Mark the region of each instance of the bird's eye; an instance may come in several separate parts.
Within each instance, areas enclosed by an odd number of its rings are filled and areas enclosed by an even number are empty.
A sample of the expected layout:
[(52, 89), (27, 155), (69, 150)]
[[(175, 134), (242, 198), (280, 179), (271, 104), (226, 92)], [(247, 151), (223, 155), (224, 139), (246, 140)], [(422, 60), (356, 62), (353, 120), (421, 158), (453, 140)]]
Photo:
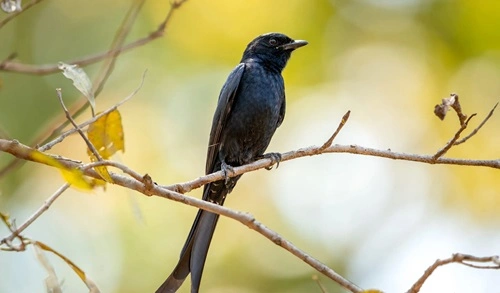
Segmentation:
[(272, 37), (269, 41), (269, 44), (273, 46), (275, 46), (277, 44), (277, 40), (273, 38)]

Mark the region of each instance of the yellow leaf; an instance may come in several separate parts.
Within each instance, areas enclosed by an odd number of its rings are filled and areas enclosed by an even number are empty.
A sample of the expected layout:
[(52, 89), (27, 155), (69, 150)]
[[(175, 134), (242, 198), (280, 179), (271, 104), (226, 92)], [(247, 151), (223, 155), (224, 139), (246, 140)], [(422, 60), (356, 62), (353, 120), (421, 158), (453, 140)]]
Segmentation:
[(91, 181), (91, 185), (95, 188), (98, 187), (102, 187), (105, 192), (106, 188), (106, 181), (100, 179), (96, 179), (92, 178), (89, 180)]
[(41, 163), (58, 168), (66, 182), (70, 184), (75, 187), (86, 190), (92, 189), (92, 185), (87, 181), (81, 170), (72, 168), (68, 168), (63, 165), (55, 159), (49, 156), (38, 151), (33, 151), (30, 155), (34, 161)]
[[(119, 150), (124, 151), (124, 134), (121, 120), (121, 116), (118, 110), (115, 110), (101, 117), (89, 126), (88, 131), (88, 137), (103, 159), (107, 159)], [(88, 154), (90, 155), (92, 151), (87, 150)]]
[[(114, 182), (110, 175), (106, 166), (96, 166), (98, 167), (94, 167), (94, 169), (100, 176), (104, 181), (104, 184), (102, 185), (105, 185), (105, 182), (113, 183)], [(94, 154), (92, 153), (89, 154), (92, 162), (94, 162), (98, 161)], [(99, 185), (101, 185), (100, 183)]]

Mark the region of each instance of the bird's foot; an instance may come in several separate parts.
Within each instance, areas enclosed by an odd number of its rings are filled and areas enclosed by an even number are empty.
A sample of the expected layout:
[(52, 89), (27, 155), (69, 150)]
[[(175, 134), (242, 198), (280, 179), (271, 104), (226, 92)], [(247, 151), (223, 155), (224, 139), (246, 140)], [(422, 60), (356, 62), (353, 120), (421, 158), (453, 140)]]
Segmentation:
[(272, 164), (269, 166), (264, 168), (267, 170), (271, 170), (276, 163), (276, 168), (280, 167), (279, 166), (279, 164), (282, 158), (281, 154), (276, 152), (277, 153), (268, 153), (261, 156), (257, 159), (261, 159), (265, 158), (270, 159)]
[(231, 176), (230, 178), (229, 173), (234, 176), (235, 173), (233, 167), (227, 164), (223, 161), (222, 160), (221, 166), (221, 170), (222, 170), (225, 181), (225, 185), (228, 186), (230, 185), (230, 181), (229, 183)]

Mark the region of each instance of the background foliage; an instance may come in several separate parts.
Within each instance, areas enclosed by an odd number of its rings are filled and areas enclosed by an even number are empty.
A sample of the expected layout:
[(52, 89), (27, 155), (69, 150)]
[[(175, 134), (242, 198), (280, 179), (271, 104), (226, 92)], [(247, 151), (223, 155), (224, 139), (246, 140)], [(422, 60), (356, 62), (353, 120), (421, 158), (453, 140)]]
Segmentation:
[[(229, 1), (190, 0), (176, 13), (165, 37), (119, 57), (116, 69), (96, 103), (101, 111), (128, 95), (140, 81), (143, 70), (148, 69), (147, 81), (137, 96), (120, 109), (125, 129), (125, 153), (118, 159), (137, 171), (150, 174), (157, 183), (168, 184), (193, 179), (203, 174), (208, 135), (218, 93), (228, 73), (236, 65), (247, 43), (262, 32), (279, 31), (298, 39), (306, 39), (311, 44), (295, 53), (284, 73), (287, 90), (287, 116), (268, 150), (281, 152), (325, 141), (348, 108), (352, 116), (336, 142), (416, 153), (432, 154), (451, 137), (459, 125), (452, 115), (442, 122), (432, 115), (433, 106), (452, 91), (458, 93), (466, 113), (478, 112), (480, 121), (499, 99), (500, 85), (500, 4), (493, 0), (477, 2), (463, 0), (347, 1)], [(256, 218), (361, 286), (399, 293), (408, 288), (433, 260), (458, 252), (482, 255), (498, 254), (499, 233), (500, 179), (496, 169), (428, 165), (341, 154), (333, 154), (287, 162), (271, 172), (260, 171), (245, 175), (227, 201), (228, 207), (253, 213)], [(49, 244), (81, 266), (105, 292), (150, 292), (160, 284), (174, 266), (196, 209), (158, 198), (147, 198), (110, 185), (107, 190), (87, 194), (76, 191), (67, 192), (46, 214), (27, 230), (26, 234)], [(129, 1), (73, 1), (47, 0), (33, 8), (0, 30), (0, 60), (17, 51), (19, 61), (35, 64), (54, 63), (106, 50), (128, 7)], [(311, 268), (236, 222), (222, 218), (208, 256), (202, 285), (206, 292), (319, 292)], [(61, 112), (54, 89), (61, 86), (68, 105), (80, 95), (62, 75), (34, 76), (0, 72), (0, 125), (4, 133), (27, 144)], [(55, 170), (28, 163), (0, 180), (0, 209), (21, 221), (29, 215), (63, 182)], [(44, 272), (32, 253), (4, 253), (0, 253), (0, 292), (43, 292)], [(498, 272), (473, 270), (462, 267), (447, 267), (435, 273), (424, 287), (424, 292), (491, 292), (500, 285)], [(447, 156), (483, 159), (498, 158), (500, 119), (496, 114), (478, 135), (465, 144), (452, 149)], [(147, 1), (129, 41), (155, 30), (169, 8), (168, 1)], [(67, 292), (86, 292), (86, 288), (61, 261), (52, 260)], [(87, 161), (84, 143), (75, 135), (51, 151)], [(330, 292), (340, 292), (338, 285), (319, 277)], [(7, 154), (0, 154), (0, 167), (12, 160)], [(97, 64), (84, 68), (90, 76), (96, 72)]]

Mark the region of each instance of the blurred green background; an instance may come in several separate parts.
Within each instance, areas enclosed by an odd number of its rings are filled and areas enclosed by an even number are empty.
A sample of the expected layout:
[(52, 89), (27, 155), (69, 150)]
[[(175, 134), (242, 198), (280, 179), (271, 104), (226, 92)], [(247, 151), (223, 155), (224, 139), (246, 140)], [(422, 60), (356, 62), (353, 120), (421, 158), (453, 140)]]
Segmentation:
[[(120, 108), (125, 129), (126, 153), (115, 158), (138, 172), (150, 174), (155, 182), (166, 185), (190, 180), (203, 175), (208, 134), (219, 91), (231, 69), (237, 64), (247, 43), (259, 34), (276, 30), (310, 44), (294, 53), (284, 73), (287, 92), (287, 114), (268, 151), (283, 152), (323, 142), (330, 136), (345, 111), (352, 110), (351, 118), (335, 142), (412, 153), (433, 154), (447, 142), (459, 127), (453, 112), (443, 123), (433, 115), (433, 107), (452, 92), (459, 93), (465, 114), (479, 113), (470, 123), (473, 129), (500, 98), (500, 1), (399, 0), (317, 1), (291, 0), (265, 1), (226, 1), (189, 0), (175, 14), (164, 37), (120, 56), (113, 74), (96, 103), (101, 111), (123, 99), (139, 85), (143, 71), (148, 70), (144, 86), (132, 100)], [(498, 254), (500, 239), (500, 176), (497, 169), (432, 165), (342, 154), (330, 154), (282, 163), (278, 170), (253, 172), (244, 176), (225, 204), (231, 208), (252, 213), (261, 222), (362, 287), (400, 293), (408, 289), (435, 259), (446, 257), (456, 252), (484, 255)], [(66, 192), (44, 215), (26, 230), (25, 235), (49, 244), (80, 266), (103, 292), (153, 292), (173, 269), (196, 212), (193, 208), (156, 197), (148, 197), (110, 185), (107, 190), (85, 193), (73, 190)], [(75, 1), (47, 0), (25, 12), (0, 30), (0, 61), (16, 51), (18, 61), (30, 64), (51, 64), (107, 50), (131, 1)], [(298, 259), (237, 222), (222, 217), (215, 234), (204, 272), (201, 292), (322, 292), (311, 276), (319, 274)], [(39, 76), (0, 72), (0, 128), (10, 137), (28, 144), (62, 114), (54, 90), (61, 86), (67, 105), (77, 100), (78, 93), (61, 73)], [(20, 224), (64, 182), (55, 170), (28, 162), (0, 180), (0, 211), (9, 213)], [(32, 251), (23, 253), (0, 252), (0, 293), (44, 292), (45, 272)], [(476, 270), (456, 265), (438, 270), (426, 283), (422, 292), (495, 292), (500, 285), (499, 271)], [(499, 158), (500, 116), (496, 113), (480, 132), (467, 143), (454, 148), (445, 156), (476, 159)], [(169, 9), (169, 1), (147, 1), (127, 41), (132, 41), (154, 31)], [(87, 292), (86, 288), (61, 260), (49, 255), (66, 292)], [(78, 136), (72, 136), (50, 152), (87, 162), (84, 144)], [(320, 275), (320, 282), (331, 292), (344, 292), (337, 284)], [(89, 76), (96, 77), (98, 64), (84, 67)], [(0, 167), (5, 166), (13, 157), (0, 153)], [(6, 227), (0, 227), (0, 237), (8, 234)], [(188, 280), (180, 292), (190, 292)], [(188, 194), (200, 197), (200, 189)], [(79, 120), (89, 119), (88, 111)]]

